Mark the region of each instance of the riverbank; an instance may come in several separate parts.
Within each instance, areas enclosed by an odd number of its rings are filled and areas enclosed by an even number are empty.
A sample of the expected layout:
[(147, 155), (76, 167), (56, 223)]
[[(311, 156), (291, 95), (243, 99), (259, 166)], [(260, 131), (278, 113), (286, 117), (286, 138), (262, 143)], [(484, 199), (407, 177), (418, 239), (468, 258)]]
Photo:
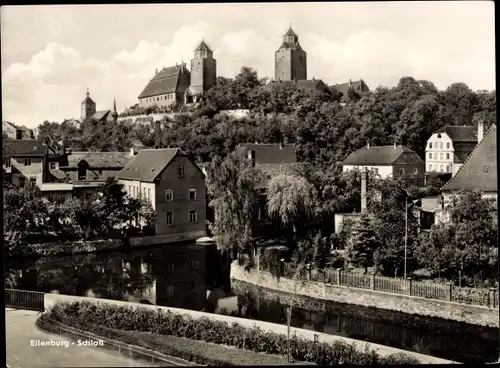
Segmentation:
[(119, 250), (125, 247), (124, 242), (120, 239), (104, 239), (100, 240), (85, 240), (61, 242), (39, 243), (23, 245), (21, 249), (15, 252), (11, 256), (11, 258), (32, 257), (46, 257), (94, 253), (108, 251), (114, 251)]
[(439, 318), (481, 326), (497, 328), (499, 324), (498, 309), (456, 303), (397, 294), (327, 284), (314, 281), (295, 281), (282, 277), (278, 279), (267, 272), (253, 270), (247, 273), (244, 268), (235, 263), (231, 265), (231, 279), (237, 280), (268, 289), (295, 294), (322, 300), (327, 300), (335, 302), (400, 312), (408, 314)]
[[(77, 301), (90, 301), (94, 303), (123, 306), (128, 306), (132, 308), (146, 308), (154, 310), (159, 310), (188, 316), (193, 319), (200, 319), (204, 317), (212, 320), (230, 323), (228, 324), (236, 323), (243, 327), (249, 328), (253, 328), (257, 327), (266, 332), (272, 332), (278, 334), (287, 334), (287, 326), (260, 321), (222, 315), (213, 314), (197, 311), (151, 305), (139, 304), (103, 299), (55, 294), (45, 294), (45, 308), (48, 310), (58, 303), (69, 303)], [(291, 334), (308, 340), (313, 341), (317, 338), (319, 342), (333, 343), (336, 341), (341, 341), (350, 345), (354, 343), (360, 346), (365, 345), (370, 349), (382, 356), (388, 356), (394, 354), (404, 354), (417, 359), (423, 364), (445, 364), (454, 363), (449, 360), (434, 357), (377, 344), (369, 343), (349, 338), (321, 333), (317, 333), (313, 331), (291, 327)]]

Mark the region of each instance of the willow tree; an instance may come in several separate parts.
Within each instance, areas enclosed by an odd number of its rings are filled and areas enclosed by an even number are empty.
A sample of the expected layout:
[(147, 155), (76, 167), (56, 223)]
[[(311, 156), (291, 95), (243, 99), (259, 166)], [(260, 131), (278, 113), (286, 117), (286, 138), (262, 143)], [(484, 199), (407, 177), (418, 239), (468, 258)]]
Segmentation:
[(301, 176), (282, 174), (274, 177), (269, 181), (267, 194), (268, 198), (268, 203), (267, 207), (269, 216), (279, 218), (283, 225), (291, 227), (293, 231), (294, 241), (297, 237), (300, 225), (312, 217), (315, 212), (317, 194), (314, 186)]
[(208, 205), (214, 210), (214, 221), (208, 225), (216, 240), (219, 248), (233, 248), (250, 255), (254, 245), (254, 233), (253, 220), (258, 201), (258, 188), (261, 181), (261, 172), (253, 166), (244, 149), (238, 148), (222, 160), (219, 156), (213, 159), (208, 168), (206, 182), (208, 195), (211, 199)]

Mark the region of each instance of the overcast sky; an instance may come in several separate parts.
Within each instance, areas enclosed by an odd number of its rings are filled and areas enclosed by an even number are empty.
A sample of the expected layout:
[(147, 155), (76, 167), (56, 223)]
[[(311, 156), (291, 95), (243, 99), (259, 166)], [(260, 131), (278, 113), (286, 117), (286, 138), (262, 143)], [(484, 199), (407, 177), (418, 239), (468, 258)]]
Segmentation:
[(220, 76), (233, 77), (243, 65), (256, 69), (261, 77), (272, 77), (274, 73), (274, 53), (290, 23), (299, 37), (299, 41), (307, 53), (308, 78), (322, 79), (328, 83), (340, 83), (361, 78), (373, 89), (380, 85), (393, 86), (404, 76), (430, 80), (442, 89), (455, 82), (465, 82), (473, 89), (495, 89), (494, 2), (457, 1), (453, 2), (394, 2), (223, 4), (19, 6), (1, 7), (2, 119), (34, 127), (46, 120), (61, 122), (65, 118), (79, 118), (81, 102), (88, 87), (98, 110), (111, 109), (115, 94), (118, 111), (137, 102), (137, 97), (154, 73), (154, 69), (190, 60), (194, 49), (202, 37), (214, 51)]

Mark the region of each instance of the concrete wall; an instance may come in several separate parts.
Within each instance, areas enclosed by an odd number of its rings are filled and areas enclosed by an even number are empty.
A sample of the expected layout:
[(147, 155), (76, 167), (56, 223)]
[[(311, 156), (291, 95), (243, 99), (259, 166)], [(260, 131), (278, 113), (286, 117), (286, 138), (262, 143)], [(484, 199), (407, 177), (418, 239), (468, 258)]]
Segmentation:
[(314, 298), (349, 304), (395, 311), (429, 317), (435, 317), (489, 327), (499, 327), (499, 313), (498, 309), (456, 303), (388, 293), (333, 285), (310, 281), (294, 281), (284, 278), (277, 279), (268, 272), (258, 271), (245, 272), (244, 268), (232, 263), (231, 268), (231, 278), (274, 290), (293, 293)]
[[(198, 319), (204, 317), (229, 323), (237, 323), (242, 326), (250, 328), (258, 327), (267, 332), (271, 332), (281, 334), (287, 334), (287, 326), (260, 321), (252, 320), (229, 316), (213, 314), (190, 310), (131, 303), (120, 301), (63, 295), (57, 294), (45, 294), (45, 308), (49, 310), (58, 302), (65, 302), (69, 303), (79, 301), (85, 301), (138, 308), (161, 309), (161, 310), (190, 316), (194, 319)], [(350, 344), (355, 342), (361, 350), (365, 344), (371, 349), (377, 351), (380, 355), (385, 356), (397, 353), (401, 353), (418, 358), (422, 364), (443, 364), (452, 363), (451, 361), (394, 348), (343, 337), (302, 329), (291, 327), (291, 335), (295, 334), (310, 340), (314, 340), (314, 335), (318, 336), (319, 341), (331, 343), (335, 341), (343, 341)]]

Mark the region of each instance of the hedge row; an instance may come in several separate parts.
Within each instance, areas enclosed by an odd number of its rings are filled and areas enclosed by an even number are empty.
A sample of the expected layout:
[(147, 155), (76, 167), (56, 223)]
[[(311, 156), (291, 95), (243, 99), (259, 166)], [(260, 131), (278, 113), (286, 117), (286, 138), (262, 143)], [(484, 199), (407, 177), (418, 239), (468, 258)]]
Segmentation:
[[(131, 345), (138, 346), (164, 354), (168, 356), (180, 358), (192, 362), (207, 366), (248, 365), (282, 365), (287, 363), (285, 357), (268, 355), (246, 350), (237, 349), (227, 346), (214, 344), (202, 341), (145, 332), (119, 330), (88, 323), (84, 326), (80, 324), (76, 323), (73, 327), (93, 333), (99, 336)], [(55, 333), (60, 333), (59, 324), (55, 323), (49, 315), (43, 315), (37, 320), (36, 324), (40, 329)], [(103, 348), (117, 349), (114, 345), (107, 345), (105, 342)], [(75, 339), (80, 337), (69, 333), (67, 334)], [(135, 357), (131, 349), (131, 358)]]
[[(247, 328), (237, 324), (230, 325), (225, 322), (217, 321), (207, 318), (193, 319), (188, 315), (175, 314), (169, 311), (155, 310), (138, 307), (109, 305), (87, 302), (76, 302), (55, 305), (50, 314), (51, 318), (59, 322), (72, 326), (77, 325), (88, 328), (90, 324), (127, 331), (137, 331), (188, 338), (194, 340), (202, 340), (208, 342), (275, 355), (287, 355), (287, 339), (286, 335), (265, 332), (258, 328)], [(367, 347), (363, 350), (358, 350), (356, 346), (340, 341), (336, 341), (332, 344), (311, 341), (294, 335), (290, 342), (292, 358), (296, 361), (302, 361), (311, 362), (323, 365), (340, 364), (419, 364), (418, 360), (403, 354), (396, 354), (384, 357)]]
[(96, 240), (90, 241), (82, 240), (78, 241), (62, 242), (27, 244), (21, 250), (21, 254), (13, 254), (13, 256), (23, 255), (24, 256), (44, 256), (65, 255), (69, 255), (81, 253), (90, 253), (118, 249), (123, 246), (123, 241), (120, 239), (107, 239), (103, 240)]

